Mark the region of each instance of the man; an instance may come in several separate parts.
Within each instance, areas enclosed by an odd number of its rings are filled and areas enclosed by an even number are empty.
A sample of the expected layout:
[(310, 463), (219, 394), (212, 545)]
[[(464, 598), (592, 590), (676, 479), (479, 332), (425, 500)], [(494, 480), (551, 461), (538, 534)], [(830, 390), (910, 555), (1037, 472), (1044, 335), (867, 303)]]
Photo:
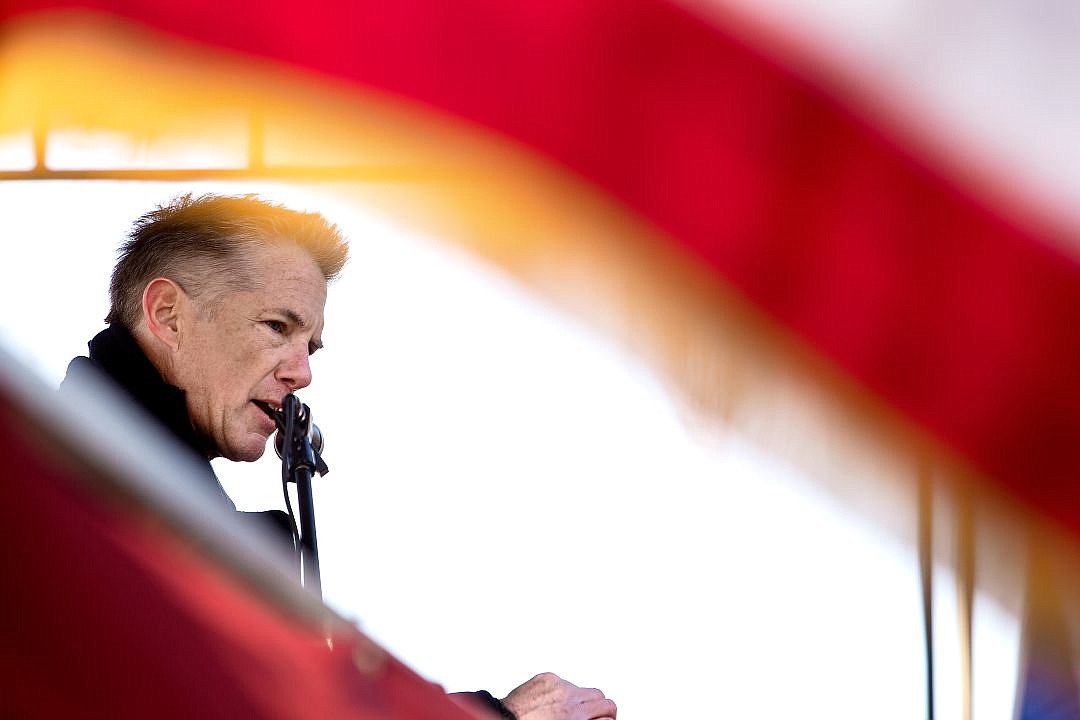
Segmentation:
[[(217, 456), (240, 462), (259, 459), (275, 426), (258, 403), (279, 407), (284, 396), (308, 386), (312, 379), (308, 358), (320, 349), (327, 284), (342, 271), (348, 249), (338, 230), (316, 214), (296, 212), (249, 197), (187, 196), (140, 217), (121, 251), (110, 285), (111, 308), (106, 320), (111, 325), (90, 342), (90, 356), (73, 359), (64, 383), (77, 382), (91, 366), (104, 371), (202, 461), (206, 473), (198, 481), (206, 483), (234, 510), (208, 462)], [(500, 715), (525, 720), (615, 718), (616, 706), (598, 690), (578, 687), (546, 672), (522, 684), (501, 701), (484, 692), (473, 695)], [(274, 523), (288, 523), (279, 512)]]

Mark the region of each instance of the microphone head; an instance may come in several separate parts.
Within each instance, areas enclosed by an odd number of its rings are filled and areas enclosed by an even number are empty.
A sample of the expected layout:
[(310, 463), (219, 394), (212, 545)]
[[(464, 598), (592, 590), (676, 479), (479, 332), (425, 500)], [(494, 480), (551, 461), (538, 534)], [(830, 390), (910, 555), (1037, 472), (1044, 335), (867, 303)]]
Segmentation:
[[(308, 439), (316, 453), (321, 453), (324, 445), (324, 440), (322, 432), (317, 425), (312, 424), (309, 429), (308, 433)], [(283, 458), (284, 452), (284, 433), (279, 430), (275, 436), (274, 445), (276, 454), (279, 458)]]
[[(280, 459), (285, 460), (286, 439), (285, 435), (286, 429), (290, 424), (294, 425), (293, 431), (301, 433), (308, 443), (313, 451), (315, 466), (312, 470), (320, 475), (325, 475), (330, 471), (321, 456), (324, 445), (324, 436), (318, 426), (313, 423), (310, 407), (301, 403), (295, 395), (289, 394), (283, 400), (281, 410), (272, 413), (278, 428), (274, 443), (276, 453)], [(285, 417), (285, 413), (296, 413), (293, 422), (289, 422)], [(270, 407), (263, 410), (269, 411)]]

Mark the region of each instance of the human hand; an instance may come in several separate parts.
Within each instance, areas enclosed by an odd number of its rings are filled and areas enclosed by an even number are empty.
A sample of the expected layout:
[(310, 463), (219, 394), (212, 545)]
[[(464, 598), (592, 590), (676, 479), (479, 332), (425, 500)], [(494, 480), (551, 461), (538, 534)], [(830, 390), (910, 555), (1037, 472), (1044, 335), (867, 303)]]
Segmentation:
[(597, 689), (580, 688), (551, 673), (543, 673), (534, 677), (511, 692), (502, 702), (519, 720), (615, 720), (617, 709), (616, 704)]

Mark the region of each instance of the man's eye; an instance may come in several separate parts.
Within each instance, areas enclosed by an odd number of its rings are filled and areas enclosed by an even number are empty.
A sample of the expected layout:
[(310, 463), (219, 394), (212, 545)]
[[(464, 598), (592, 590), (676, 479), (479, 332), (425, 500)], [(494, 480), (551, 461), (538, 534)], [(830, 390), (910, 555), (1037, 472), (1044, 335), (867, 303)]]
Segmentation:
[(284, 334), (286, 330), (286, 326), (284, 322), (276, 320), (268, 320), (263, 323), (276, 333), (280, 334)]

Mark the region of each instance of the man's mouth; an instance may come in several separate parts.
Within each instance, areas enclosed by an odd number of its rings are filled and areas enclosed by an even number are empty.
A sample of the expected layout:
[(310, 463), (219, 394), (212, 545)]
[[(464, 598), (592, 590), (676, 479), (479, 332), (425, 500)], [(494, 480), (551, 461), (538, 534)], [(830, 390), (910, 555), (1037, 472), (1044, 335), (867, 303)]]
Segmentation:
[(278, 405), (273, 403), (260, 400), (252, 400), (251, 402), (261, 409), (264, 413), (272, 419), (276, 417), (276, 412), (278, 409)]
[(269, 430), (268, 435), (273, 433), (274, 429), (276, 429), (279, 423), (278, 412), (278, 404), (260, 400), (252, 400), (251, 402), (263, 412), (272, 422), (272, 426)]

